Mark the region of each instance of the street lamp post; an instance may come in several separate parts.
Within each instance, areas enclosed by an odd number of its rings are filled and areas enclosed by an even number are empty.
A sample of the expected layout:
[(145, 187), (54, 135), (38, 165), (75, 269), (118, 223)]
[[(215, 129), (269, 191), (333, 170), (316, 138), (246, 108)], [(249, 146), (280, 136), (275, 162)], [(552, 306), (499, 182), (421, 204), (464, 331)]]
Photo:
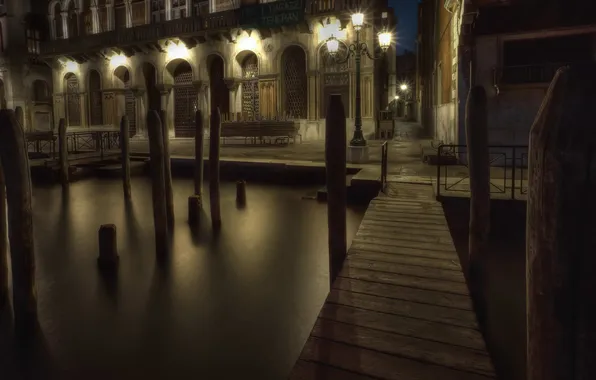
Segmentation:
[(361, 103), (361, 57), (365, 54), (372, 60), (376, 60), (382, 58), (384, 54), (390, 46), (392, 37), (390, 32), (384, 31), (378, 34), (379, 45), (382, 51), (382, 55), (378, 57), (371, 54), (366, 42), (360, 42), (360, 31), (364, 25), (364, 13), (356, 13), (351, 16), (352, 24), (356, 33), (356, 39), (354, 43), (349, 46), (346, 56), (342, 58), (337, 57), (339, 50), (339, 40), (332, 35), (326, 42), (327, 49), (330, 54), (337, 63), (346, 63), (352, 55), (355, 59), (356, 83), (356, 92), (355, 127), (353, 136), (350, 142), (350, 146), (366, 146), (366, 141), (363, 135), (362, 128)]

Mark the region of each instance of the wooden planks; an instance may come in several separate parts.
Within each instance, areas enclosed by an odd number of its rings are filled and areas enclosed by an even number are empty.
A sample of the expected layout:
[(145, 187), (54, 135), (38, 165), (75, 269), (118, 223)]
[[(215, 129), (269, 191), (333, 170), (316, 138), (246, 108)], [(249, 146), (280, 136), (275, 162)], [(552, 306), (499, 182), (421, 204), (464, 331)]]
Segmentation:
[(447, 379), (473, 380), (495, 378), (493, 366), (477, 324), (468, 290), (441, 206), (434, 200), (431, 187), (426, 185), (390, 184), (387, 196), (379, 196), (371, 202), (350, 249), (342, 270), (334, 283), (299, 359), (290, 375), (290, 379)]

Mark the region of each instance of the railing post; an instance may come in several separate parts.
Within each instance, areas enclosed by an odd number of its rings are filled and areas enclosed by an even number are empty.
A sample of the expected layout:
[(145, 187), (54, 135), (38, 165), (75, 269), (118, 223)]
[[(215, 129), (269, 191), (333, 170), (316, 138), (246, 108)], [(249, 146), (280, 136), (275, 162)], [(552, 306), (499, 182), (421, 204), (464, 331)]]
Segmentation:
[(512, 190), (511, 199), (514, 200), (515, 200), (515, 182), (516, 174), (515, 176), (516, 168), (516, 161), (517, 163), (516, 156), (516, 148), (517, 147), (513, 146), (513, 150), (512, 173)]

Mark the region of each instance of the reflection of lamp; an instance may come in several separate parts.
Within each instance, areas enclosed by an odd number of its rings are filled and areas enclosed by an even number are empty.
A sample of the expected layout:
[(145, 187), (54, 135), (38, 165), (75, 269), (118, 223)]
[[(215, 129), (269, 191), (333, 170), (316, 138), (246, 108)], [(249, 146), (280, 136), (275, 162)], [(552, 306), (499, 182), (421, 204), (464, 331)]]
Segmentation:
[[(339, 40), (333, 35), (326, 40), (327, 49), (331, 57), (335, 59), (337, 63), (345, 63), (353, 55), (355, 59), (355, 71), (356, 75), (355, 80), (356, 87), (355, 102), (355, 128), (353, 136), (350, 142), (350, 146), (365, 146), (366, 144), (362, 131), (361, 102), (361, 58), (365, 53), (369, 58), (373, 60), (381, 58), (387, 50), (391, 44), (392, 39), (392, 35), (389, 31), (384, 31), (378, 34), (378, 40), (382, 55), (377, 57), (371, 54), (366, 43), (360, 41), (360, 31), (364, 25), (364, 13), (356, 13), (351, 16), (352, 24), (356, 32), (356, 41), (350, 45), (346, 57), (342, 58), (337, 57), (339, 50)], [(383, 18), (387, 19), (387, 14), (383, 13)]]

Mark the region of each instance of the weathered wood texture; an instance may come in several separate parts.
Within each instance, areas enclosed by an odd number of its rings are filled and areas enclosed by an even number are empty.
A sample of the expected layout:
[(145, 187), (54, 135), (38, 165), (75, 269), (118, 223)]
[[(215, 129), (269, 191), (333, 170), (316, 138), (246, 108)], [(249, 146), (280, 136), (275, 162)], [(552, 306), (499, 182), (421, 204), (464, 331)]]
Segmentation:
[[(467, 144), (467, 155), (469, 171), (471, 196), (470, 203), (469, 242), (469, 252), (472, 274), (476, 271), (476, 263), (484, 257), (488, 248), (488, 243), (490, 223), (490, 169), (488, 145), (487, 104), (486, 94), (483, 86), (476, 86), (470, 89), (466, 105), (465, 123)], [(472, 282), (476, 282), (477, 278), (472, 278)]]
[(163, 136), (161, 122), (157, 111), (153, 111), (148, 112), (147, 123), (150, 153), (150, 162), (152, 181), (152, 194), (156, 248), (156, 253), (159, 257), (168, 253), (169, 244), (168, 242), (169, 236), (167, 222), (165, 178), (165, 168)]
[(199, 200), (202, 200), (202, 186), (204, 174), (204, 161), (203, 157), (204, 151), (204, 138), (203, 117), (201, 111), (197, 110), (195, 113), (195, 159), (194, 182), (194, 191), (195, 195), (199, 196)]
[(340, 271), (347, 252), (346, 221), (347, 194), (346, 185), (346, 121), (344, 108), (340, 95), (331, 95), (329, 101), (326, 120), (325, 145), (326, 185), (328, 194), (327, 199), (328, 223), (329, 269), (329, 276), (330, 284), (334, 281)]
[(121, 117), (120, 130), (120, 136), (121, 158), (122, 170), (123, 190), (125, 199), (131, 199), (130, 169), (130, 148), (129, 127), (129, 123), (128, 119), (126, 115)]
[(220, 199), (220, 161), (220, 145), (221, 117), (219, 108), (218, 108), (212, 110), (210, 120), (209, 174), (209, 181), (210, 203), (212, 226), (214, 230), (218, 230), (221, 226)]
[(0, 163), (0, 311), (2, 309), (8, 299), (8, 234), (7, 215), (6, 192), (3, 170), (1, 160)]
[(596, 178), (595, 163), (596, 131), (593, 124), (596, 119), (596, 63), (585, 66), (560, 69), (553, 80), (532, 127), (530, 135), (528, 207), (527, 222), (527, 316), (528, 380), (581, 379), (596, 379), (596, 298), (593, 293), (596, 288), (596, 197)]
[(423, 185), (389, 184), (392, 196), (381, 195), (371, 202), (348, 254), (342, 270), (334, 282), (309, 338), (291, 375), (291, 379), (400, 379), (434, 380), (438, 379), (477, 380), (495, 378), (494, 369), (478, 327), (461, 267), (440, 205), (434, 200), (431, 186)]
[(13, 304), (15, 323), (17, 327), (31, 328), (37, 319), (36, 288), (35, 281), (35, 263), (32, 210), (32, 195), (30, 170), (26, 148), (24, 133), (16, 118), (13, 110), (0, 110), (0, 161), (3, 165), (8, 208), (9, 240), (10, 245), (13, 291)]
[(173, 190), (171, 168), (170, 148), (169, 137), (169, 130), (165, 111), (161, 109), (159, 113), (161, 124), (161, 131), (163, 135), (164, 163), (164, 172), (166, 203), (167, 224), (169, 229), (172, 230), (174, 225), (175, 218), (174, 209)]
[(58, 132), (59, 158), (59, 175), (60, 181), (63, 186), (68, 184), (69, 180), (69, 173), (68, 150), (67, 143), (66, 128), (65, 119), (61, 118), (59, 122)]

